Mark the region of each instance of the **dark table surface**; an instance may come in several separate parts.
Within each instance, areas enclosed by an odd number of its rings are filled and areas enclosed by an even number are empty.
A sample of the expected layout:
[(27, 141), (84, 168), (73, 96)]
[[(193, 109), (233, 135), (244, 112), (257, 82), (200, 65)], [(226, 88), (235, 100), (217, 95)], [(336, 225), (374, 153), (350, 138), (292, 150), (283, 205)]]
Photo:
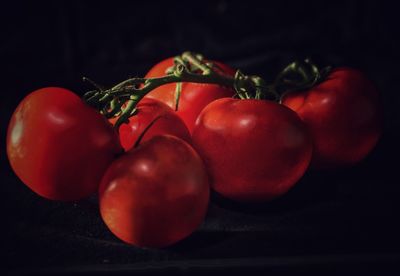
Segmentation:
[(230, 1), (204, 1), (195, 6), (177, 2), (113, 2), (102, 4), (86, 1), (67, 1), (32, 3), (16, 1), (8, 4), (1, 10), (1, 34), (0, 53), (2, 83), (0, 117), (3, 142), (9, 118), (18, 103), (28, 92), (44, 86), (63, 86), (81, 94), (90, 88), (80, 80), (84, 74), (108, 86), (130, 76), (142, 76), (156, 62), (186, 50), (197, 51), (251, 74), (259, 74), (268, 80), (292, 59), (310, 56), (321, 64), (348, 65), (364, 70), (380, 89), (385, 107), (384, 134), (373, 152), (355, 167), (329, 172), (310, 171), (286, 196), (268, 204), (248, 205), (233, 203), (214, 194), (205, 222), (192, 236), (167, 249), (140, 249), (121, 242), (109, 232), (100, 217), (96, 197), (73, 203), (52, 202), (38, 197), (22, 184), (10, 169), (3, 146), (1, 153), (2, 234), (1, 253), (2, 270), (15, 274), (131, 274), (173, 273), (198, 275), (208, 272), (227, 272), (234, 275), (252, 272), (340, 275), (357, 272), (376, 274), (399, 273), (400, 251), (398, 156), (400, 152), (398, 66), (399, 46), (396, 7), (377, 1), (337, 1), (330, 3), (312, 1), (304, 3), (285, 1), (267, 3)]

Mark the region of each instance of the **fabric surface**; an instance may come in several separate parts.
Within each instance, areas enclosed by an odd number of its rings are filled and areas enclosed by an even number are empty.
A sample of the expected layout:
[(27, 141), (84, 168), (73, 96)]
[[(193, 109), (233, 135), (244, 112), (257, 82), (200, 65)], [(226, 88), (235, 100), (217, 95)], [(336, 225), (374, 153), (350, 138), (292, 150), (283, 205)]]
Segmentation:
[(96, 197), (73, 203), (52, 202), (38, 197), (22, 184), (9, 167), (4, 146), (1, 151), (2, 237), (1, 258), (4, 271), (16, 274), (67, 274), (160, 273), (199, 274), (212, 271), (242, 274), (248, 271), (296, 272), (334, 274), (348, 272), (395, 272), (400, 259), (399, 210), (398, 160), (400, 135), (399, 129), (398, 54), (399, 45), (395, 7), (376, 1), (295, 2), (279, 1), (264, 3), (241, 1), (204, 1), (192, 6), (181, 2), (109, 2), (104, 4), (86, 1), (35, 2), (10, 2), (0, 11), (2, 24), (0, 52), (2, 82), (1, 101), (1, 135), (5, 137), (8, 121), (16, 105), (26, 94), (40, 87), (51, 86), (66, 87), (80, 94), (92, 88), (80, 80), (84, 75), (108, 86), (131, 76), (143, 76), (152, 65), (161, 60), (188, 50), (200, 52), (213, 59), (222, 61), (249, 74), (258, 74), (269, 80), (292, 59), (310, 56), (320, 64), (347, 65), (364, 70), (381, 91), (385, 109), (384, 134), (375, 149), (364, 161), (352, 168), (326, 172), (308, 172), (287, 195), (271, 203), (251, 205), (233, 203), (214, 194), (205, 222), (191, 237), (169, 248), (157, 250), (136, 248), (120, 241), (109, 232), (100, 217)]

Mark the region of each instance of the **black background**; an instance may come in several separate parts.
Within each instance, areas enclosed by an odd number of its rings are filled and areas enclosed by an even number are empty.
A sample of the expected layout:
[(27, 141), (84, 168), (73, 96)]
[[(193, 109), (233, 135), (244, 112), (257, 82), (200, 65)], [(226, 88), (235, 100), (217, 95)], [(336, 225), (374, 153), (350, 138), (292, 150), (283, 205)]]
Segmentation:
[(9, 167), (4, 145), (1, 150), (1, 191), (2, 228), (1, 259), (3, 271), (17, 274), (70, 273), (92, 274), (105, 273), (160, 273), (199, 274), (212, 272), (238, 274), (258, 272), (307, 273), (330, 275), (360, 272), (374, 274), (399, 272), (400, 255), (399, 198), (398, 162), (400, 136), (399, 131), (399, 40), (397, 7), (386, 1), (269, 1), (265, 3), (248, 1), (197, 1), (131, 2), (109, 1), (103, 3), (84, 1), (10, 2), (1, 6), (0, 15), (1, 24), (0, 64), (1, 81), (0, 102), (1, 137), (4, 144), (8, 120), (19, 101), (32, 90), (48, 86), (66, 87), (80, 94), (91, 88), (80, 80), (85, 75), (105, 85), (111, 85), (130, 76), (142, 76), (156, 62), (187, 50), (197, 51), (212, 59), (220, 60), (247, 73), (260, 75), (268, 80), (291, 60), (309, 56), (321, 64), (346, 65), (361, 69), (375, 82), (381, 92), (385, 108), (384, 135), (368, 158), (355, 167), (332, 172), (308, 172), (293, 190), (276, 202), (255, 206), (245, 206), (231, 203), (214, 195), (207, 219), (200, 229), (189, 238), (169, 248), (160, 250), (139, 249), (121, 242), (110, 233), (100, 219), (95, 198), (75, 203), (50, 202), (35, 195), (18, 180)]

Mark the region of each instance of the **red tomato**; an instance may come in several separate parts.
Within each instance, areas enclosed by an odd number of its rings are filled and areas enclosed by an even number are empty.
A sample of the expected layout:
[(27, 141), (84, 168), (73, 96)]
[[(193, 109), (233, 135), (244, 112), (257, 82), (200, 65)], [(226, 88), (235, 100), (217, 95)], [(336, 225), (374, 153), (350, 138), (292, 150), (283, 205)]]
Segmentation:
[(378, 92), (374, 85), (358, 70), (347, 68), (338, 68), (330, 73), (326, 80), (307, 91), (294, 92), (287, 93), (282, 99), (282, 103), (298, 113), (309, 128), (314, 144), (312, 163), (314, 168), (334, 168), (354, 164), (364, 158), (376, 144), (381, 134), (381, 120), (382, 114)]
[(312, 148), (311, 140), (303, 123), (296, 113), (285, 107), (274, 102), (252, 99), (244, 100), (224, 98), (214, 101), (205, 108), (198, 117), (192, 138), (195, 147), (204, 161), (212, 179), (211, 185), (217, 192), (230, 199), (248, 202), (267, 201), (275, 198), (287, 192), (304, 173), (308, 166), (311, 158)]
[[(187, 126), (190, 132), (192, 132), (197, 116), (207, 104), (217, 99), (225, 97), (232, 97), (235, 93), (233, 89), (211, 84), (186, 83), (182, 83), (181, 94), (177, 114), (180, 116)], [(173, 109), (175, 110), (176, 104), (175, 96), (176, 84), (172, 83), (158, 87), (145, 96), (148, 98), (152, 98), (157, 99), (165, 103)], [(157, 64), (146, 74), (145, 78), (161, 77), (166, 75), (166, 70), (174, 64), (173, 58), (169, 58)], [(220, 69), (221, 67), (220, 73), (230, 76), (234, 76), (235, 70), (219, 62), (214, 62)]]
[(37, 90), (24, 98), (13, 114), (9, 125), (7, 137), (7, 152), (10, 163), (17, 176), (32, 190), (43, 197), (54, 200), (77, 200), (88, 196), (96, 191), (104, 172), (117, 154), (121, 149), (118, 143), (118, 138), (111, 126), (97, 111), (88, 106), (77, 96), (70, 91), (62, 88), (50, 87)]
[[(148, 140), (154, 136), (163, 134), (167, 134), (179, 137), (191, 144), (191, 136), (186, 126), (180, 117), (176, 115), (172, 109), (162, 102), (152, 99), (142, 99), (137, 106), (137, 114), (129, 118), (129, 123), (122, 124), (119, 128), (119, 136), (122, 147), (127, 151), (133, 147), (138, 140), (141, 134), (145, 133), (140, 141), (143, 142)], [(115, 123), (116, 119), (112, 118), (109, 122)]]
[(209, 201), (209, 187), (207, 174), (201, 159), (189, 144), (174, 136), (164, 135), (166, 136), (156, 136), (114, 161), (104, 176), (99, 191), (101, 215), (105, 223), (114, 234), (125, 242), (142, 247), (164, 247), (172, 244), (190, 235), (203, 221)]

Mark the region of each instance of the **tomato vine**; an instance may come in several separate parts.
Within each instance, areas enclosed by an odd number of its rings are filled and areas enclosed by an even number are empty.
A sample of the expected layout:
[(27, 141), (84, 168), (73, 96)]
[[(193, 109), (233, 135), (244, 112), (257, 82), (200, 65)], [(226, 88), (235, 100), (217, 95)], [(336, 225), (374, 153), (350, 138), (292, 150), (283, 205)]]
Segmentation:
[(272, 86), (268, 86), (264, 80), (258, 76), (248, 76), (237, 70), (235, 76), (231, 77), (220, 73), (217, 67), (213, 63), (204, 61), (203, 56), (189, 52), (185, 52), (180, 56), (174, 58), (175, 65), (168, 69), (167, 76), (155, 78), (130, 78), (120, 83), (109, 89), (105, 90), (91, 81), (97, 89), (87, 92), (84, 96), (84, 100), (90, 105), (98, 109), (102, 114), (108, 118), (117, 117), (116, 127), (127, 121), (127, 119), (135, 114), (136, 108), (136, 104), (148, 93), (158, 87), (170, 83), (180, 83), (185, 82), (198, 83), (217, 84), (221, 86), (233, 88), (236, 92), (236, 96), (242, 99), (266, 99), (275, 101), (279, 101), (279, 96)]

